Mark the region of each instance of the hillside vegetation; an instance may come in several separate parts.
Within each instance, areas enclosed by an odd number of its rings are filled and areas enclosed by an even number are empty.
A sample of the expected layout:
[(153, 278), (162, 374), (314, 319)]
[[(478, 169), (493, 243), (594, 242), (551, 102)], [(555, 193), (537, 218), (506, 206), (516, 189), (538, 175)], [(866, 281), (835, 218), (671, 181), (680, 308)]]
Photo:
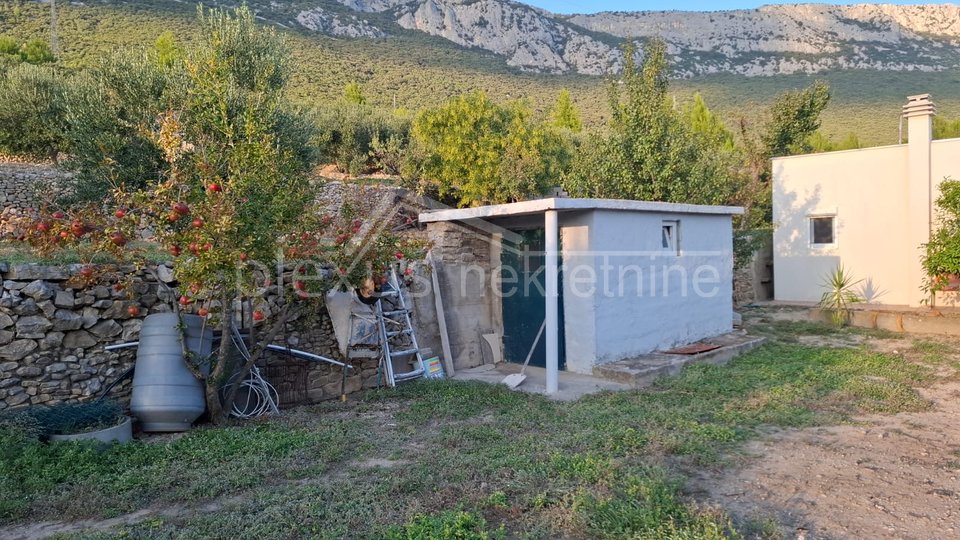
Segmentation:
[[(294, 74), (290, 89), (292, 99), (308, 105), (331, 101), (342, 94), (344, 86), (353, 80), (361, 83), (369, 105), (413, 110), (441, 104), (450, 97), (481, 88), (494, 101), (525, 98), (536, 111), (547, 111), (562, 88), (568, 89), (588, 128), (606, 123), (606, 89), (603, 78), (579, 75), (548, 75), (524, 73), (507, 66), (501, 58), (481, 50), (462, 48), (442, 39), (403, 29), (385, 38), (335, 38), (292, 29), (287, 32), (294, 55)], [(838, 139), (852, 132), (866, 145), (896, 143), (898, 110), (908, 95), (931, 92), (942, 116), (960, 117), (960, 70), (935, 73), (862, 71), (838, 71), (816, 75), (830, 83), (834, 98), (823, 116), (823, 132)], [(102, 2), (58, 5), (59, 33), (62, 65), (77, 69), (91, 64), (100, 54), (120, 48), (150, 44), (164, 31), (173, 31), (181, 42), (196, 39), (195, 13), (193, 4), (150, 0), (135, 2)], [(815, 77), (799, 75), (748, 78), (734, 75), (718, 75), (674, 82), (671, 88), (678, 101), (686, 101), (698, 91), (729, 126), (734, 127), (741, 116), (753, 117), (784, 90), (808, 86)], [(0, 33), (24, 41), (49, 35), (49, 5), (30, 2), (7, 1), (0, 4)]]

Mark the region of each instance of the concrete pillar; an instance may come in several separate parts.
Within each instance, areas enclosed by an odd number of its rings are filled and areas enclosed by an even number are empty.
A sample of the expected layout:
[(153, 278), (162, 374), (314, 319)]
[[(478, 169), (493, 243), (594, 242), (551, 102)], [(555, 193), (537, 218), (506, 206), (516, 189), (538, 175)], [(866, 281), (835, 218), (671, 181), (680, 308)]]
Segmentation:
[(932, 227), (933, 213), (932, 207), (935, 196), (932, 192), (931, 161), (932, 121), (936, 109), (929, 94), (908, 97), (908, 103), (903, 106), (903, 117), (907, 119), (908, 139), (908, 165), (907, 188), (908, 244), (904, 252), (910, 259), (906, 290), (910, 292), (910, 305), (919, 306), (922, 299), (921, 285), (926, 277), (920, 262), (920, 247), (929, 241)]
[(546, 394), (552, 394), (558, 392), (559, 339), (558, 318), (558, 261), (559, 239), (558, 214), (556, 210), (546, 210), (545, 215), (545, 335), (546, 367)]

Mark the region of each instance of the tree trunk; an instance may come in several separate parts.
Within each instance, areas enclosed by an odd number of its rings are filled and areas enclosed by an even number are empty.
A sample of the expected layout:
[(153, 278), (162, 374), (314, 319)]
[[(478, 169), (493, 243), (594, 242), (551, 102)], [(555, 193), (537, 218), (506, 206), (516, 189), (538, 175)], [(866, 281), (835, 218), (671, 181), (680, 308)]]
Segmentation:
[(231, 338), (233, 297), (225, 290), (221, 295), (221, 341), (217, 358), (212, 363), (210, 373), (206, 379), (205, 392), (206, 402), (211, 421), (215, 424), (221, 424), (225, 422), (232, 406), (232, 400), (225, 404), (221, 403), (220, 389), (227, 381), (227, 365), (231, 346)]

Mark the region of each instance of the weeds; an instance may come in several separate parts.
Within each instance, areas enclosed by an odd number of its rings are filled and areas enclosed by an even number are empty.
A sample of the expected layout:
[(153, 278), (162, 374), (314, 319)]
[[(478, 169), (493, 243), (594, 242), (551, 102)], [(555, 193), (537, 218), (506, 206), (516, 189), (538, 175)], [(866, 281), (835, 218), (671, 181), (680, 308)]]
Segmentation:
[[(180, 536), (412, 538), (592, 537), (607, 538), (741, 538), (726, 516), (692, 506), (683, 496), (683, 480), (671, 467), (675, 464), (723, 466), (727, 454), (772, 426), (786, 428), (836, 423), (861, 413), (921, 410), (929, 406), (913, 389), (935, 380), (934, 363), (916, 364), (902, 356), (875, 353), (864, 348), (830, 348), (802, 346), (776, 339), (724, 366), (695, 365), (647, 390), (593, 395), (572, 403), (560, 403), (496, 386), (452, 381), (428, 381), (365, 394), (357, 404), (328, 403), (287, 412), (284, 416), (241, 427), (199, 429), (176, 439), (109, 447), (101, 452), (80, 444), (41, 444), (23, 439), (4, 439), (0, 445), (0, 508), (5, 522), (56, 516), (68, 519), (114, 515), (149, 506), (216, 499), (226, 500), (217, 510), (156, 519), (107, 533), (142, 538)], [(785, 336), (791, 327), (829, 333), (829, 326), (769, 324)], [(772, 526), (744, 525), (751, 537), (774, 538)], [(920, 341), (914, 348), (924, 354), (939, 355), (946, 349)], [(389, 458), (397, 465), (369, 468), (364, 461)]]

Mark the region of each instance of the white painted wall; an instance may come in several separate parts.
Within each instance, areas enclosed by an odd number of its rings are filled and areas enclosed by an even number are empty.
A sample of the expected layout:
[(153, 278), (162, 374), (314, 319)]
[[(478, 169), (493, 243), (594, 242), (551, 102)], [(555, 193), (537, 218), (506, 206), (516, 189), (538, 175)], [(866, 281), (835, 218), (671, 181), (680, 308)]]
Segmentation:
[[(876, 291), (871, 300), (889, 304), (907, 304), (910, 297), (904, 286), (908, 278), (908, 265), (904, 255), (907, 244), (907, 207), (906, 203), (907, 145), (894, 146), (773, 159), (774, 282), (776, 299), (784, 301), (818, 301), (823, 291), (821, 284), (825, 276), (842, 261), (845, 267)], [(810, 215), (836, 214), (835, 246), (811, 247)]]
[[(824, 290), (823, 278), (841, 262), (858, 279), (863, 279), (862, 292), (870, 303), (893, 305), (918, 305), (923, 298), (920, 288), (922, 277), (917, 274), (921, 244), (928, 239), (928, 214), (925, 210), (937, 196), (939, 182), (946, 176), (960, 179), (960, 138), (929, 143), (929, 173), (924, 171), (922, 163), (911, 162), (911, 158), (925, 160), (924, 152), (910, 152), (909, 144), (773, 159), (774, 282), (776, 300), (817, 302)], [(836, 242), (834, 246), (811, 247), (809, 216), (818, 214), (836, 214)], [(926, 198), (924, 205), (916, 203)]]
[[(589, 374), (595, 364), (609, 362), (689, 343), (732, 331), (732, 228), (730, 215), (595, 210), (583, 215), (562, 218), (563, 283), (567, 370)], [(680, 254), (665, 252), (661, 246), (661, 227), (664, 220), (678, 220), (680, 224)]]
[(563, 300), (565, 348), (566, 370), (582, 373), (590, 373), (597, 357), (596, 326), (596, 296), (591, 294), (580, 294), (580, 290), (596, 280), (595, 269), (597, 265), (596, 258), (591, 251), (594, 220), (594, 212), (560, 213), (561, 241), (561, 255), (563, 263), (563, 272), (560, 284)]

